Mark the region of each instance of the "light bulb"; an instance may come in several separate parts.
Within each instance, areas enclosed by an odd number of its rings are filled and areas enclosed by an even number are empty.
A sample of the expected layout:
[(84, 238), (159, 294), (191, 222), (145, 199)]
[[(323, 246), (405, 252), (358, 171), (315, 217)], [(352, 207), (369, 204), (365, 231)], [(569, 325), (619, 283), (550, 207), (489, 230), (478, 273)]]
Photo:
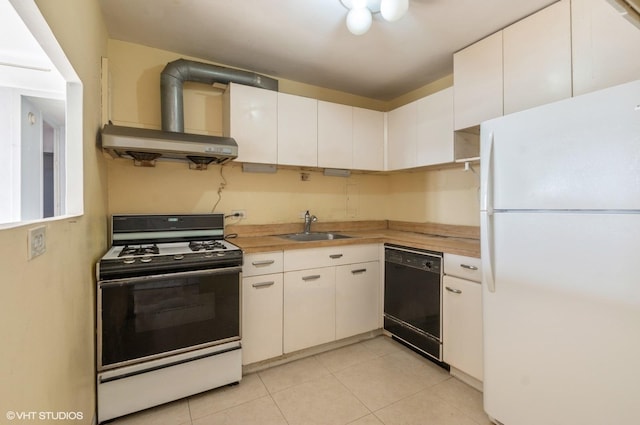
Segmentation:
[(396, 21), (403, 17), (406, 12), (407, 12), (409, 4), (408, 5), (409, 0), (382, 0), (380, 7), (380, 12), (383, 18), (387, 21), (391, 22)]
[(372, 22), (372, 17), (371, 13), (368, 8), (364, 7), (365, 8), (353, 8), (348, 12), (346, 20), (346, 24), (350, 32), (355, 35), (359, 35), (363, 34), (367, 32), (371, 26)]

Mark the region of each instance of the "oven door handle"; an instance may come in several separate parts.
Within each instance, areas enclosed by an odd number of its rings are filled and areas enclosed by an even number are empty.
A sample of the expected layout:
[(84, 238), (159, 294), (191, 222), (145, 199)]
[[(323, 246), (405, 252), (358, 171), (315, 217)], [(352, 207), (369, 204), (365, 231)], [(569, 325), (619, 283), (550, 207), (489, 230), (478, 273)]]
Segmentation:
[(215, 269), (211, 269), (192, 271), (169, 273), (153, 275), (104, 280), (100, 281), (99, 284), (100, 288), (115, 286), (123, 286), (136, 284), (158, 279), (159, 278), (181, 278), (196, 277), (208, 275), (215, 275), (239, 273), (243, 272), (241, 266), (235, 266), (233, 267), (226, 267)]

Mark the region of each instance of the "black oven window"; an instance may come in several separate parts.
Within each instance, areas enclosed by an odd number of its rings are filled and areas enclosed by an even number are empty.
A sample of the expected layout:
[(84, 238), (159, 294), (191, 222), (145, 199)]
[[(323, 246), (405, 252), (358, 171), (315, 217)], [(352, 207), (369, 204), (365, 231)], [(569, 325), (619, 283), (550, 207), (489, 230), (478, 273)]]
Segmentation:
[(102, 362), (104, 366), (235, 337), (239, 337), (240, 303), (239, 273), (235, 272), (191, 277), (165, 277), (139, 283), (132, 283), (120, 286), (108, 286), (102, 288)]

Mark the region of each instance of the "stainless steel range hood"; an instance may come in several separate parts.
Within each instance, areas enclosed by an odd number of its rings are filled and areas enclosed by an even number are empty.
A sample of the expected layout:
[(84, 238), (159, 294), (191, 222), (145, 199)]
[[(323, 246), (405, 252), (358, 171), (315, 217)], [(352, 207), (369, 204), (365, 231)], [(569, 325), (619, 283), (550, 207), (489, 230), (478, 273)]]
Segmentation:
[(237, 157), (238, 153), (238, 145), (233, 138), (203, 135), (119, 126), (108, 124), (102, 129), (102, 147), (113, 156), (124, 157), (134, 159), (137, 165), (153, 165), (153, 161), (160, 158), (179, 160), (190, 160), (192, 168), (205, 168), (209, 164), (223, 164)]
[(137, 165), (154, 166), (157, 159), (189, 160), (190, 168), (205, 169), (209, 163), (222, 164), (238, 157), (238, 145), (233, 138), (184, 133), (183, 88), (183, 82), (188, 81), (209, 84), (220, 83), (227, 84), (231, 82), (277, 91), (279, 82), (274, 79), (250, 72), (182, 59), (167, 63), (161, 74), (161, 98), (162, 130), (157, 130), (127, 127), (108, 124), (104, 126), (102, 133), (102, 148), (114, 156), (132, 158)]

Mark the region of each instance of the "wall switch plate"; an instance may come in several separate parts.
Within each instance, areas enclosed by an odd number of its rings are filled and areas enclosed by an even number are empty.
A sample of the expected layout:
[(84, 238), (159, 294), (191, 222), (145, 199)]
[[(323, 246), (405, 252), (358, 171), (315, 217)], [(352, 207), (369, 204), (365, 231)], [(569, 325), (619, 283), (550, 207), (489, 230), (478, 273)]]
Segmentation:
[(30, 260), (45, 253), (46, 251), (46, 228), (43, 224), (42, 226), (35, 227), (28, 230), (28, 259)]

